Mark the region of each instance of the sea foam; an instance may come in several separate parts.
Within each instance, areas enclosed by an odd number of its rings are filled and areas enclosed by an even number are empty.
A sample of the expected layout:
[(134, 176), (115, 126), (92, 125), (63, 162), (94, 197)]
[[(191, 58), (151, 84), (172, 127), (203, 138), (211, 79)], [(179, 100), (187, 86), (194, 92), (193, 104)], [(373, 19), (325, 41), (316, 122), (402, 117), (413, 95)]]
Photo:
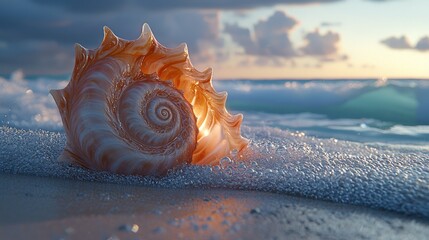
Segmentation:
[(0, 163), (0, 172), (41, 176), (66, 178), (70, 179), (175, 188), (193, 187), (198, 188), (218, 188), (241, 189), (262, 191), (291, 194), (345, 203), (362, 205), (429, 217), (429, 151), (424, 149), (394, 148), (387, 146), (373, 146), (334, 139), (321, 139), (307, 136), (301, 132), (291, 132), (274, 128), (243, 127), (244, 136), (252, 140), (249, 151), (240, 162), (235, 157), (222, 159), (220, 166), (194, 166), (188, 165), (172, 170), (163, 178), (117, 175), (105, 172), (96, 172), (56, 161), (65, 144), (65, 137), (63, 133), (40, 130), (25, 130), (8, 127), (0, 127), (0, 152), (2, 157)]

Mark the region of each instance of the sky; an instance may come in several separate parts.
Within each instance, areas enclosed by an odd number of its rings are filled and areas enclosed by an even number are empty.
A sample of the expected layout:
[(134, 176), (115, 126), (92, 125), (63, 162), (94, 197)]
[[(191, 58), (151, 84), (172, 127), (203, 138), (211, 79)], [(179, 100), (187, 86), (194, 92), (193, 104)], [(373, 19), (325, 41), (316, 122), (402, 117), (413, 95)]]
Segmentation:
[(143, 23), (148, 23), (159, 42), (168, 47), (174, 47), (183, 42), (187, 43), (192, 63), (200, 70), (212, 66), (215, 79), (256, 79), (371, 78), (429, 78), (429, 1), (425, 0), (213, 0), (126, 0), (122, 1), (110, 0), (101, 1), (89, 0), (0, 0), (0, 74), (6, 75), (20, 69), (27, 75), (52, 75), (71, 74), (74, 62), (74, 43), (79, 43), (88, 48), (97, 48), (103, 37), (102, 26), (109, 26), (118, 37), (131, 40), (139, 36)]

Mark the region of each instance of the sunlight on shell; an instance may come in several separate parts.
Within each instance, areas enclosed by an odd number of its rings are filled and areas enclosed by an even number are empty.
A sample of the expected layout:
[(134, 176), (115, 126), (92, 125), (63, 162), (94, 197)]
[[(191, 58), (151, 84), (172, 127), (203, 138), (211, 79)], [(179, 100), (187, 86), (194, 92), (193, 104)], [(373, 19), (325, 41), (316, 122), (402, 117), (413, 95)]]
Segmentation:
[(228, 156), (231, 152), (243, 150), (247, 145), (247, 140), (241, 137), (240, 130), (243, 115), (232, 115), (227, 112), (225, 105), (227, 93), (217, 93), (212, 86), (212, 69), (201, 72), (195, 69), (190, 61), (186, 44), (182, 44), (176, 48), (166, 48), (156, 41), (148, 25), (144, 23), (142, 33), (137, 40), (131, 41), (117, 38), (108, 27), (104, 27), (104, 38), (100, 47), (94, 50), (88, 50), (77, 44), (75, 65), (70, 83), (62, 90), (50, 90), (59, 108), (67, 138), (67, 144), (60, 159), (73, 162), (88, 168), (126, 174), (159, 175), (179, 164), (186, 163), (215, 165), (223, 157)]

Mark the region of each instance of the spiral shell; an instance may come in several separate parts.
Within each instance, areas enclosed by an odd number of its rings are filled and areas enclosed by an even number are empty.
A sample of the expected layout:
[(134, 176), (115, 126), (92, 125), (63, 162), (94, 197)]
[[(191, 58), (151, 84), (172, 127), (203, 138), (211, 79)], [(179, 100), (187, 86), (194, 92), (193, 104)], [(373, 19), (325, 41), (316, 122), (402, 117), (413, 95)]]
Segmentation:
[(186, 163), (216, 165), (222, 157), (228, 156), (232, 150), (240, 151), (246, 147), (248, 141), (240, 136), (241, 115), (230, 115), (225, 108), (226, 93), (217, 93), (211, 84), (212, 70), (198, 71), (192, 65), (189, 58), (186, 43), (172, 49), (164, 47), (156, 41), (148, 25), (144, 23), (142, 33), (138, 39), (131, 41), (117, 38), (108, 27), (104, 27), (104, 38), (100, 47), (94, 50), (88, 50), (77, 44), (75, 51), (75, 67), (69, 84), (62, 90), (50, 90), (61, 115), (67, 139), (67, 143), (60, 159), (73, 162), (90, 169), (109, 171), (123, 174), (160, 175), (179, 164)]

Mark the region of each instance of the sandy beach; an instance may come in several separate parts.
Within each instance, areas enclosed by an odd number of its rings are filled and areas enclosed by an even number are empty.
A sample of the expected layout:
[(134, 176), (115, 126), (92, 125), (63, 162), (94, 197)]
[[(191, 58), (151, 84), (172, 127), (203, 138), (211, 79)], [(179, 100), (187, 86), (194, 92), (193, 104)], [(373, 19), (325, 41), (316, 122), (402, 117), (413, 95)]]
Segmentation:
[(77, 181), (64, 179), (2, 174), (0, 178), (0, 239), (7, 239), (225, 239), (423, 239), (429, 235), (429, 221), (425, 219), (357, 206), (334, 203), (280, 194), (249, 191), (214, 189), (171, 189)]

